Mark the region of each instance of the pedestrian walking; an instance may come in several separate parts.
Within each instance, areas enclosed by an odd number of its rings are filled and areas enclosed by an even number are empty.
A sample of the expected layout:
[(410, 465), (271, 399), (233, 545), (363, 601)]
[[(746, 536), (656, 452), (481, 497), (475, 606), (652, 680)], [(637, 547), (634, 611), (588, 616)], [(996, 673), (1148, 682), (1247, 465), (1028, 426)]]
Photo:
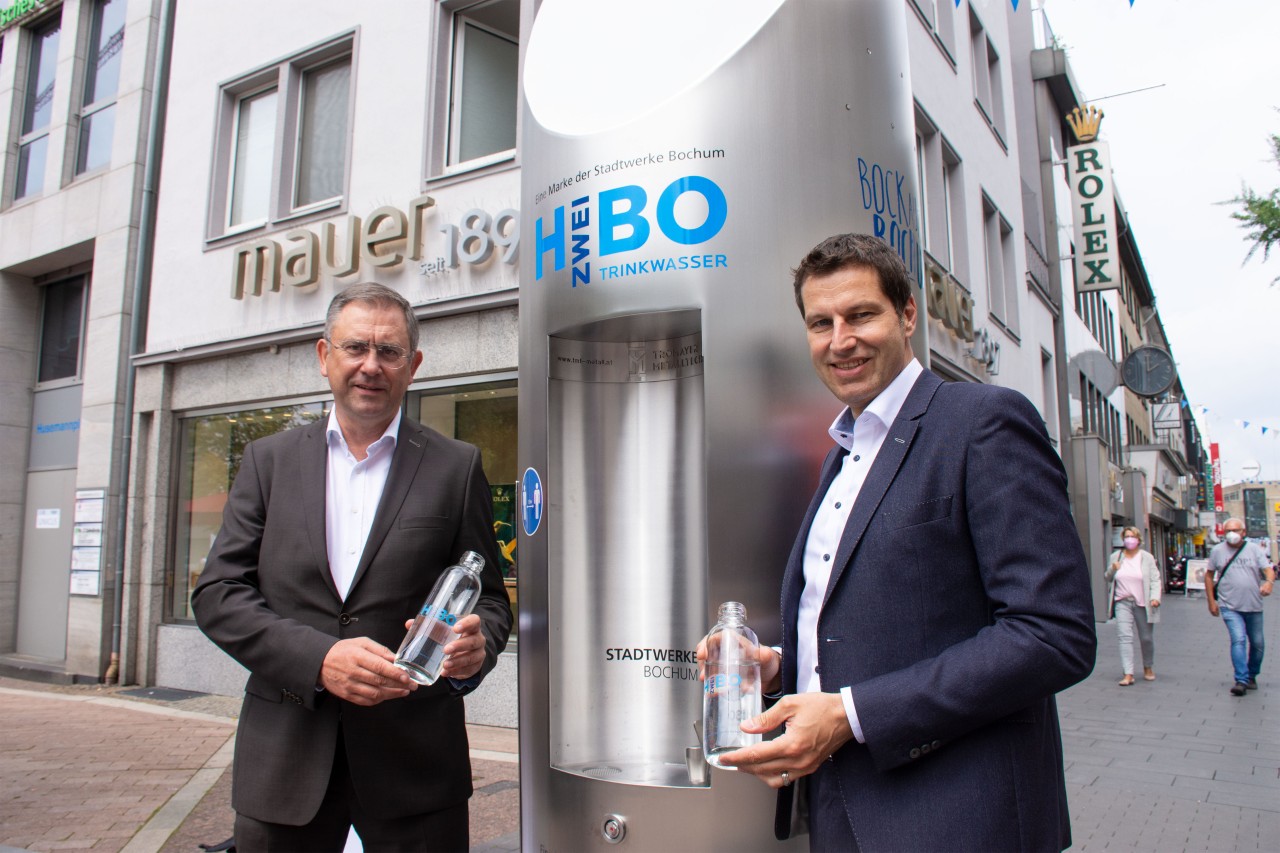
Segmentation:
[(1134, 662), (1133, 643), (1136, 632), (1141, 648), (1143, 663), (1143, 678), (1148, 681), (1155, 681), (1154, 664), (1154, 625), (1158, 622), (1162, 591), (1162, 580), (1153, 555), (1142, 548), (1142, 532), (1134, 527), (1125, 527), (1122, 532), (1123, 548), (1112, 553), (1104, 576), (1109, 586), (1108, 600), (1111, 607), (1110, 617), (1116, 620), (1123, 675), (1118, 686), (1134, 685)]
[(1261, 548), (1245, 540), (1245, 524), (1241, 518), (1230, 518), (1224, 523), (1225, 541), (1213, 547), (1209, 556), (1209, 570), (1205, 575), (1207, 603), (1210, 613), (1223, 619), (1229, 633), (1234, 682), (1229, 692), (1235, 696), (1244, 696), (1248, 690), (1257, 688), (1256, 680), (1261, 668), (1265, 647), (1263, 627), (1263, 597), (1271, 595), (1274, 579), (1274, 569)]

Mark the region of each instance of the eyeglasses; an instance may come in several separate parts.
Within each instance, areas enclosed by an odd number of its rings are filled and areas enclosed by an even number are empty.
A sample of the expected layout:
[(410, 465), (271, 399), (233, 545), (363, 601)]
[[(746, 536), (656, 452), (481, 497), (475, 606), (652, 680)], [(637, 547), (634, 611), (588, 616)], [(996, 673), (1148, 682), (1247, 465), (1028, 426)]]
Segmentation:
[(389, 369), (399, 369), (405, 365), (409, 357), (409, 352), (405, 349), (396, 345), (388, 344), (373, 344), (368, 341), (358, 340), (350, 340), (339, 342), (330, 342), (350, 363), (362, 363), (367, 359), (369, 352), (373, 350), (380, 365)]

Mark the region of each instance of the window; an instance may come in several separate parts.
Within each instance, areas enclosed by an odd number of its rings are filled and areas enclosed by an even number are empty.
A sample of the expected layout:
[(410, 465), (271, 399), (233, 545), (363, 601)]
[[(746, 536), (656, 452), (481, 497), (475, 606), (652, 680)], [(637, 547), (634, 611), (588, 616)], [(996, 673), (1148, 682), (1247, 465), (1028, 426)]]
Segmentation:
[(963, 282), (971, 279), (966, 275), (968, 263), (965, 210), (965, 198), (960, 159), (951, 147), (943, 140), (942, 150), (943, 160), (943, 182), (946, 247), (950, 258), (950, 272)]
[(180, 429), (177, 526), (175, 541), (175, 569), (171, 604), (173, 618), (192, 620), (190, 594), (204, 567), (208, 553), (221, 526), (222, 514), (231, 485), (240, 466), (245, 447), (250, 441), (327, 417), (329, 403), (313, 402), (255, 410), (231, 412), (183, 419)]
[(1057, 402), (1057, 385), (1052, 354), (1041, 348), (1041, 385), (1042, 413), (1051, 443), (1056, 447), (1058, 443)]
[(1018, 278), (1014, 253), (1012, 227), (984, 193), (983, 198), (984, 244), (989, 302), (989, 314), (1015, 336), (1018, 332)]
[(955, 28), (954, 21), (955, 9), (950, 0), (908, 0), (911, 6), (934, 37), (935, 41), (943, 50), (949, 60), (954, 64), (955, 48)]
[[(924, 138), (920, 130), (915, 133), (918, 185), (918, 217), (920, 238), (925, 249), (930, 249), (930, 236), (929, 217), (931, 206), (928, 199), (931, 182), (929, 175), (929, 170), (926, 165), (926, 155)], [(916, 124), (919, 128), (919, 118)]]
[(85, 302), (85, 278), (81, 276), (42, 287), (43, 300), (37, 382), (43, 382), (78, 378), (79, 373)]
[(125, 0), (97, 0), (93, 7), (85, 69), (84, 87), (82, 95), (75, 174), (79, 175), (109, 165), (114, 127), (115, 101), (118, 92), (124, 34)]
[(351, 65), (349, 59), (307, 71), (303, 77), (302, 113), (298, 147), (298, 162), (294, 203), (298, 207), (308, 206), (342, 195), (345, 172), (348, 108)]
[(1128, 435), (1128, 445), (1146, 445), (1151, 443), (1150, 439), (1142, 426), (1130, 417), (1126, 416)]
[(14, 199), (21, 199), (40, 192), (43, 187), (51, 121), (60, 29), (60, 22), (56, 19), (44, 26), (31, 31), (29, 59), (26, 75), (26, 85), (20, 130)]
[(1107, 446), (1108, 459), (1114, 464), (1122, 465), (1123, 451), (1119, 412), (1090, 380), (1082, 373), (1077, 373), (1078, 398), (1080, 402), (1079, 418), (1073, 413), (1073, 429), (1078, 434), (1097, 434)]
[(920, 178), (919, 202), (920, 232), (923, 246), (933, 259), (959, 279), (967, 278), (962, 271), (966, 262), (963, 245), (963, 192), (959, 168), (960, 161), (954, 150), (925, 114), (917, 107), (916, 116), (917, 167)]
[(225, 84), (221, 88), (217, 155), (208, 238), (212, 239), (269, 225), (306, 212), (330, 208), (341, 203), (346, 187), (354, 36), (346, 36)]
[(1102, 350), (1114, 361), (1116, 356), (1115, 314), (1107, 303), (1101, 291), (1094, 291), (1082, 293), (1077, 292), (1075, 303), (1077, 313)]
[(1001, 146), (1006, 147), (1002, 136), (1005, 123), (1001, 66), (999, 55), (971, 6), (970, 13), (971, 50), (975, 104), (994, 133)]
[(448, 2), (441, 5), (442, 19), (440, 33), (450, 41), (438, 44), (439, 80), (437, 98), (440, 105), (436, 110), (437, 130), (433, 141), (438, 153), (431, 170), (438, 174), (467, 170), (512, 159), (515, 151), (518, 104), (519, 0), (484, 0), (480, 2)]
[(230, 213), (227, 225), (234, 227), (256, 222), (265, 222), (268, 217), (273, 156), (277, 93), (275, 88), (241, 98), (237, 106), (234, 150), (232, 164)]

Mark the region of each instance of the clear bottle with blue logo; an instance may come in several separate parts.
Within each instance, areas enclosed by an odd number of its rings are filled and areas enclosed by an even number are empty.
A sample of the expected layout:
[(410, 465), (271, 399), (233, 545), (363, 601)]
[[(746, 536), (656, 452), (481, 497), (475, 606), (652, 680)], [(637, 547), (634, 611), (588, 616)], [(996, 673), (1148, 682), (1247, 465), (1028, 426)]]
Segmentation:
[(466, 551), (457, 564), (449, 568), (437, 581), (410, 628), (397, 653), (394, 665), (406, 672), (413, 681), (423, 685), (431, 685), (438, 679), (445, 658), (444, 649), (457, 636), (452, 629), (456, 622), (471, 613), (477, 603), (481, 589), (480, 573), (485, 564), (484, 557), (473, 551)]
[(717, 623), (707, 635), (703, 705), (703, 748), (706, 759), (712, 766), (731, 770), (737, 768), (721, 765), (719, 755), (761, 742), (763, 735), (746, 733), (741, 730), (741, 724), (762, 713), (762, 701), (757, 635), (745, 624), (746, 608), (739, 602), (726, 602), (720, 605)]

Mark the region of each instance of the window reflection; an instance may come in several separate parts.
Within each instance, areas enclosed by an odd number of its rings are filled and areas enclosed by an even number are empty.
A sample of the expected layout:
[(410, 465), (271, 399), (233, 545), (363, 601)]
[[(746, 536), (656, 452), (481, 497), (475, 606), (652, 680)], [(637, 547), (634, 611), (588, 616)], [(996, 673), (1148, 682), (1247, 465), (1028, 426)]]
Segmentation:
[(240, 466), (246, 445), (251, 441), (327, 417), (329, 403), (308, 403), (184, 419), (181, 426), (175, 572), (172, 605), (174, 619), (191, 619), (190, 594), (204, 567), (207, 556), (221, 525), (223, 511), (231, 485)]

